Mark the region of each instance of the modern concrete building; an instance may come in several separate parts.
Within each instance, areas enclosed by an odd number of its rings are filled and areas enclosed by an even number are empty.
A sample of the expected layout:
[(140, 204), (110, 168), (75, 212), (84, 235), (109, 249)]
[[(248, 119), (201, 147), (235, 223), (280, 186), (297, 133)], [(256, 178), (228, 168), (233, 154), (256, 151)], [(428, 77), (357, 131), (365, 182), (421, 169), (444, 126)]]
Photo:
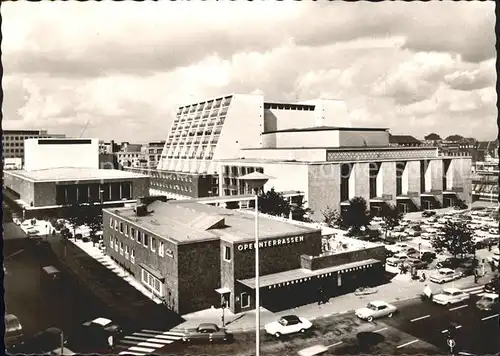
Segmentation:
[(45, 130), (3, 130), (2, 135), (2, 158), (21, 158), (24, 162), (24, 143), (26, 139), (37, 138), (63, 138), (66, 136), (62, 134), (53, 134), (49, 133)]
[(165, 145), (165, 141), (158, 141), (156, 142), (150, 142), (143, 146), (143, 151), (146, 157), (147, 163), (147, 168), (152, 169), (156, 169), (160, 161), (162, 152)]
[(372, 128), (352, 127), (344, 101), (320, 99), (297, 103), (277, 103), (265, 101), (263, 96), (235, 94), (179, 107), (156, 171), (134, 170), (153, 176), (151, 188), (177, 199), (190, 198), (245, 195), (251, 193), (245, 183), (238, 180), (239, 176), (256, 171), (275, 177), (266, 184), (266, 189), (273, 187), (279, 192), (300, 191), (318, 219), (322, 210), (329, 206), (340, 210), (354, 196), (363, 196), (375, 211), (384, 203), (396, 204), (402, 212), (453, 205), (457, 199), (471, 201), (470, 156), (449, 156), (434, 147), (422, 146), (415, 147), (418, 140), (400, 144), (391, 143), (389, 130), (385, 128)]
[(134, 202), (138, 196), (148, 196), (149, 180), (147, 176), (116, 170), (100, 169), (98, 156), (99, 148), (97, 139), (27, 139), (26, 144), (26, 160), (24, 170), (4, 171), (4, 196), (26, 212), (27, 216), (52, 214), (70, 204), (75, 203), (79, 204), (92, 202), (101, 203), (105, 205), (122, 205), (127, 202)]
[[(221, 306), (221, 297), (215, 290), (224, 290), (227, 306), (234, 313), (254, 309), (255, 276), (254, 241), (254, 214), (186, 201), (153, 202), (148, 205), (142, 201), (135, 207), (105, 209), (103, 215), (104, 237), (108, 254), (132, 273), (134, 277), (159, 297), (163, 297), (168, 307), (178, 313), (183, 314), (208, 308)], [(318, 288), (322, 287), (329, 295), (336, 295), (352, 291), (369, 280), (375, 283), (381, 279), (384, 273), (385, 254), (384, 246), (347, 238), (342, 239), (338, 250), (323, 253), (321, 229), (297, 224), (262, 215), (259, 217), (260, 235), (259, 243), (262, 305), (272, 310), (290, 307), (316, 301)]]

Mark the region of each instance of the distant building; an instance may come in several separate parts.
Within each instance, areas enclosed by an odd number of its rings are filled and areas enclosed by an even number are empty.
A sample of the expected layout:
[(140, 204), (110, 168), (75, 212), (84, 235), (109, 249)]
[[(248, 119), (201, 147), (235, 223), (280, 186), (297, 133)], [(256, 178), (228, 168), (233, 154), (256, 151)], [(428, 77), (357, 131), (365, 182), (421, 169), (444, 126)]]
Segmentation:
[(489, 158), (498, 159), (498, 140), (494, 140), (496, 141), (484, 141), (478, 142), (477, 149), (477, 161), (479, 162), (487, 160)]
[(421, 141), (410, 135), (394, 135), (390, 134), (389, 137), (389, 143), (391, 146), (408, 147), (419, 147), (423, 145), (422, 141)]
[(499, 180), (500, 172), (498, 159), (491, 159), (487, 161), (477, 162), (476, 161), (472, 168), (472, 196), (473, 200), (479, 200), (495, 202), (499, 201)]
[(134, 202), (138, 196), (148, 196), (149, 180), (147, 176), (110, 169), (99, 169), (99, 147), (98, 140), (81, 138), (71, 139), (44, 139), (26, 139), (24, 170), (4, 171), (4, 195), (8, 201), (24, 211), (26, 217), (55, 214), (62, 208), (75, 203), (79, 204), (92, 202), (101, 203), (105, 206), (121, 206), (128, 202)]
[(155, 142), (150, 142), (143, 147), (145, 155), (146, 155), (147, 163), (147, 168), (152, 169), (157, 169), (157, 167), (161, 159), (161, 155), (163, 151), (166, 141), (159, 141)]
[(2, 154), (3, 158), (20, 158), (24, 163), (24, 143), (26, 139), (35, 138), (62, 138), (66, 136), (63, 134), (57, 134), (49, 133), (45, 130), (3, 130), (2, 135)]
[(455, 157), (466, 156), (471, 157), (473, 162), (477, 161), (478, 156), (477, 155), (477, 143), (466, 140), (458, 141), (450, 141), (442, 140), (439, 145), (439, 152), (444, 155)]

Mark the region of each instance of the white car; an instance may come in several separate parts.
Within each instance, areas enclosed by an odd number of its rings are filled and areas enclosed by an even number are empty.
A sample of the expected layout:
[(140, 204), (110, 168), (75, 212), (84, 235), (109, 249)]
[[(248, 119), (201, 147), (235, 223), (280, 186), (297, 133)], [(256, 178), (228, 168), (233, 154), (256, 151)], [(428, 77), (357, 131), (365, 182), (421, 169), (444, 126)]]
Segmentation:
[(430, 281), (437, 283), (443, 283), (455, 280), (460, 278), (464, 275), (461, 272), (452, 270), (453, 269), (445, 268), (439, 268), (436, 273), (430, 276)]
[(390, 251), (394, 253), (398, 253), (403, 251), (409, 248), (409, 246), (405, 243), (396, 243), (398, 244), (390, 245), (386, 246), (386, 248)]
[(359, 309), (355, 311), (355, 315), (359, 318), (363, 320), (371, 321), (374, 319), (383, 317), (387, 316), (392, 317), (397, 311), (397, 307), (382, 301), (373, 301), (368, 303), (366, 307)]
[(459, 303), (470, 299), (470, 294), (462, 291), (456, 288), (445, 288), (442, 292), (433, 296), (432, 301), (438, 304), (445, 305), (450, 306), (448, 305)]
[(296, 333), (304, 333), (312, 327), (312, 323), (304, 317), (299, 317), (295, 315), (287, 315), (282, 317), (278, 320), (267, 324), (264, 326), (265, 330), (268, 334), (272, 335), (278, 338), (285, 335)]
[(421, 234), (420, 238), (424, 240), (430, 240), (432, 237), (434, 235), (428, 232), (425, 232)]
[(407, 260), (408, 260), (409, 256), (405, 253), (398, 253), (394, 255), (393, 256), (386, 259), (386, 263), (391, 266), (393, 266), (395, 267), (404, 262)]

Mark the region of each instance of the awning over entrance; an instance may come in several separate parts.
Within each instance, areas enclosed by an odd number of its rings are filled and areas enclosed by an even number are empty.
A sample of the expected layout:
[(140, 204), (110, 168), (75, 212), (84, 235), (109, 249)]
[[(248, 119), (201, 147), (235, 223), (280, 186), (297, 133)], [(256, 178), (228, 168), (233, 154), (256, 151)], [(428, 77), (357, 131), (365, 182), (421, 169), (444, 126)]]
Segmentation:
[(161, 272), (154, 268), (147, 265), (143, 263), (138, 263), (139, 267), (145, 270), (159, 280), (163, 282), (165, 279), (165, 278), (161, 273)]
[[(268, 288), (270, 289), (288, 285), (302, 283), (310, 280), (314, 278), (323, 278), (331, 276), (334, 273), (345, 273), (357, 270), (370, 268), (374, 265), (380, 263), (380, 261), (375, 259), (369, 259), (367, 260), (359, 261), (331, 267), (315, 270), (302, 269), (297, 269), (261, 276), (260, 275), (259, 282), (260, 288)], [(237, 281), (255, 290), (255, 277)]]

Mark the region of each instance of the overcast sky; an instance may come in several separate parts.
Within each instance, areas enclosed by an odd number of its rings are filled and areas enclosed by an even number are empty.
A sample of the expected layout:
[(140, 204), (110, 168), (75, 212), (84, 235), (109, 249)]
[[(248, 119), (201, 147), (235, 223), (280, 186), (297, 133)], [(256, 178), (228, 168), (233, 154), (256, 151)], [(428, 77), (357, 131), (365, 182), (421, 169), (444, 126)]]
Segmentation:
[(42, 129), (79, 136), (86, 123), (91, 120), (84, 136), (139, 142), (166, 139), (176, 106), (231, 93), (263, 93), (268, 101), (295, 101), (320, 97), (346, 100), (353, 125), (387, 127), (395, 134), (412, 134), (418, 138), (435, 131), (443, 136), (455, 133), (484, 140), (494, 139), (497, 133), (494, 9), (494, 2), (454, 2), (308, 3), (267, 1), (219, 3), (213, 2), (73, 2), (2, 3), (4, 118), (3, 128)]

